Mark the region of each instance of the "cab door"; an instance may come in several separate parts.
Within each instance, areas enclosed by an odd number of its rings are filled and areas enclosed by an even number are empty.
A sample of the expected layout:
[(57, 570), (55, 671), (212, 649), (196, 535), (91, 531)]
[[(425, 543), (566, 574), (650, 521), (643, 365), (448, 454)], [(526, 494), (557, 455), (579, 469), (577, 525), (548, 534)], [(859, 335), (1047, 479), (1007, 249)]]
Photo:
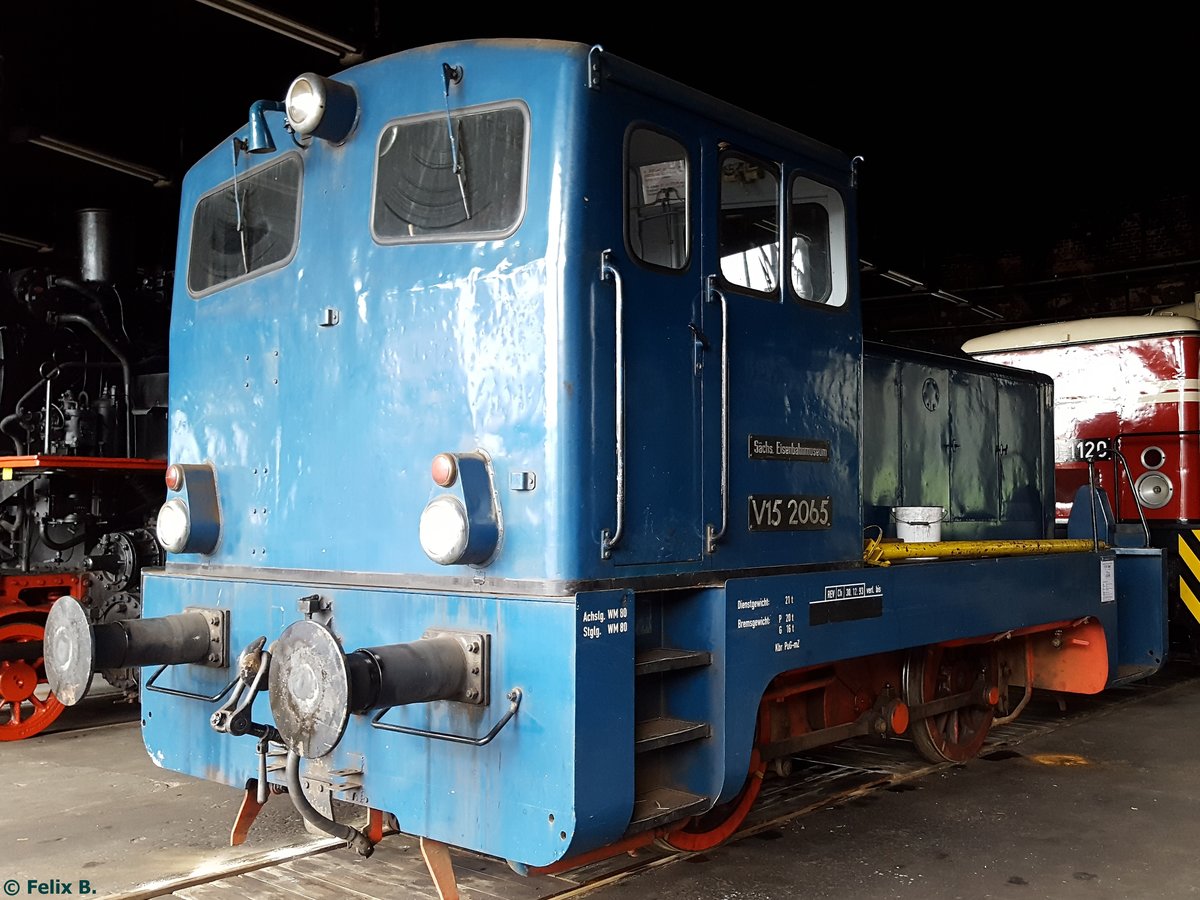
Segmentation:
[(844, 175), (817, 161), (713, 122), (703, 149), (701, 272), (705, 283), (701, 325), (710, 345), (703, 371), (703, 487), (708, 565), (715, 569), (816, 564), (852, 560), (861, 556), (860, 440), (861, 410), (861, 332), (854, 298), (850, 214)]
[(623, 128), (622, 169), (622, 239), (609, 250), (607, 279), (620, 281), (623, 311), (619, 324), (623, 355), (624, 397), (618, 397), (619, 434), (624, 438), (623, 529), (609, 551), (616, 565), (637, 566), (692, 562), (702, 559), (702, 523), (700, 469), (701, 431), (699, 361), (705, 339), (699, 327), (700, 279), (695, 243), (698, 142), (687, 134), (686, 116), (657, 104), (647, 109), (637, 96), (616, 85), (607, 85), (608, 100), (618, 93), (624, 94), (614, 126)]

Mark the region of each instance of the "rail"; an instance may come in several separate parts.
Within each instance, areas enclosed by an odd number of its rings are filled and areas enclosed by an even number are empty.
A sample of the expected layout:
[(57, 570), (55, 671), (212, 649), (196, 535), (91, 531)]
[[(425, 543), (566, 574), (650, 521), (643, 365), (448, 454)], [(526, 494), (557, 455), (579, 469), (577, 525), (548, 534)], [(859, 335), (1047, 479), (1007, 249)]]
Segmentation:
[[(914, 559), (983, 559), (1018, 556), (1090, 552), (1097, 548), (1092, 540), (1076, 539), (1017, 539), (990, 541), (896, 542), (883, 541), (882, 536), (865, 541), (864, 560), (869, 564), (885, 566), (894, 561)], [(1098, 543), (1099, 548), (1105, 548), (1104, 543)]]

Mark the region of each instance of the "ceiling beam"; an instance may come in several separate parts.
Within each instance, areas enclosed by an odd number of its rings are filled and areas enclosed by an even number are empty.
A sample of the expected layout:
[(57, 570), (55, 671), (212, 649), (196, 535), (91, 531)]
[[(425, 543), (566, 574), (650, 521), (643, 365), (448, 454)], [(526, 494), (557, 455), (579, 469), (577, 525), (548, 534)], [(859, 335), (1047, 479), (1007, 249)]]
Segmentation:
[(167, 187), (173, 183), (169, 177), (151, 168), (134, 163), (76, 144), (53, 137), (40, 134), (33, 134), (26, 139), (29, 144), (48, 149), (149, 182), (156, 187)]
[(234, 16), (337, 57), (344, 64), (360, 61), (364, 55), (362, 49), (333, 36), (275, 12), (242, 0), (196, 0), (202, 4)]

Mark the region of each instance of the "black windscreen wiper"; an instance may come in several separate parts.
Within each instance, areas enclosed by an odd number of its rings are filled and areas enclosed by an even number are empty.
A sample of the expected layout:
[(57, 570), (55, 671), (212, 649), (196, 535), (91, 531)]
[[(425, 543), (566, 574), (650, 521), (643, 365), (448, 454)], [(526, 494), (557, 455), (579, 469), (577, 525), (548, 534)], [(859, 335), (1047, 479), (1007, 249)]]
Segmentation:
[(459, 156), (449, 104), (449, 88), (451, 83), (458, 83), (462, 77), (462, 68), (443, 62), (444, 95), (446, 107), (446, 119), (452, 155), (453, 170), (457, 178), (466, 219), (470, 220), (471, 214), (465, 188), (465, 170), (463, 161)]
[(248, 274), (250, 270), (249, 263), (249, 257), (244, 219), (242, 214), (237, 171), (239, 152), (243, 147), (244, 142), (235, 137), (233, 141), (233, 187), (236, 221), (236, 228), (239, 238), (244, 274)]

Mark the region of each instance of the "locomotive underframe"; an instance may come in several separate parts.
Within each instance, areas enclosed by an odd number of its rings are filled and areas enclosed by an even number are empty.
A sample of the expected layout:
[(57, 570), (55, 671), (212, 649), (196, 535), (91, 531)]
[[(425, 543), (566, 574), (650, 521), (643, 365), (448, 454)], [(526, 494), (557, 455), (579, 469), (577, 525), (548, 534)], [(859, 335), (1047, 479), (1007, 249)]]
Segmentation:
[[(960, 710), (979, 711), (972, 727), (981, 739), (994, 712), (1004, 713), (1008, 687), (1022, 684), (1034, 658), (1034, 686), (1091, 694), (1123, 678), (1142, 677), (1161, 663), (1161, 597), (1141, 588), (1162, 574), (1158, 551), (1113, 551), (1011, 559), (956, 560), (730, 580), (722, 587), (639, 593), (618, 588), (558, 598), (456, 594), (320, 586), (290, 581), (248, 581), (156, 571), (146, 573), (147, 616), (164, 616), (197, 607), (228, 609), (232, 649), (275, 638), (302, 615), (296, 602), (321, 597), (317, 621), (329, 627), (345, 650), (420, 640), (430, 628), (488, 635), (492, 691), (488, 704), (439, 701), (350, 716), (341, 741), (327, 757), (305, 763), (317, 774), (335, 772), (334, 794), (396, 815), (401, 830), (537, 867), (650, 833), (708, 834), (678, 826), (709, 810), (745, 799), (746, 775), (813, 742), (826, 743), (857, 733), (902, 731), (903, 718), (888, 701), (905, 699), (907, 670), (930, 647), (940, 648), (930, 671), (948, 671), (945, 660), (963, 658), (953, 690), (931, 687), (915, 708), (934, 721)], [(208, 726), (213, 705), (151, 689), (142, 698), (145, 744), (158, 765), (242, 788), (260, 773), (256, 737), (218, 734)], [(158, 684), (201, 697), (216, 696), (233, 676), (229, 669), (182, 664), (168, 668)], [(485, 747), (439, 740), (437, 734), (480, 738), (508, 711), (513, 688), (520, 691), (520, 709)], [(993, 597), (965, 595), (961, 584), (990, 584)], [(269, 705), (263, 699), (250, 711), (255, 722), (271, 722)], [(811, 683), (827, 676), (838, 688), (812, 693)], [(1099, 590), (1064, 591), (1062, 585), (1099, 586)], [(647, 797), (666, 811), (646, 814)], [(949, 754), (974, 752), (966, 740)], [(963, 639), (966, 621), (979, 633)], [(807, 705), (819, 695), (819, 713)]]

